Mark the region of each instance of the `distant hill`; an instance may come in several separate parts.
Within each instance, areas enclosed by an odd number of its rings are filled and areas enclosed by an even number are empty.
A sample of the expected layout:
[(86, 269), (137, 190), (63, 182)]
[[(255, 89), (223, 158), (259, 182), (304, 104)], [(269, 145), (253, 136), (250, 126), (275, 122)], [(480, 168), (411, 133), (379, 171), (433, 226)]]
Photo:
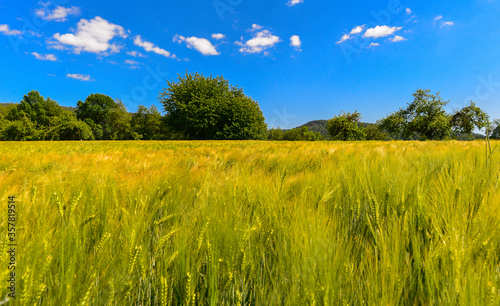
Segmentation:
[[(328, 137), (328, 132), (326, 128), (327, 120), (316, 120), (305, 123), (297, 128), (304, 126), (308, 127), (311, 131), (315, 132), (319, 132), (322, 136)], [(472, 136), (473, 139), (485, 139), (485, 136), (480, 134), (473, 133)], [(468, 140), (468, 135), (458, 135), (457, 139), (462, 140)], [(368, 123), (360, 122), (360, 124), (364, 127), (365, 127), (372, 125), (376, 125), (373, 123)]]

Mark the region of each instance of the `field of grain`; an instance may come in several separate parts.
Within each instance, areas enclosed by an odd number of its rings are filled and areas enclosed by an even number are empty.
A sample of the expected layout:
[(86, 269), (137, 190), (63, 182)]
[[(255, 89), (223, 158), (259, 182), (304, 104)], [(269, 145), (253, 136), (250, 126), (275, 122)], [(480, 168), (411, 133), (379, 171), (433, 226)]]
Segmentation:
[(192, 305), (417, 305), (442, 304), (465, 305), (500, 305), (500, 152), (487, 155), (484, 142), (370, 142), (348, 143), (324, 142), (145, 142), (46, 142), (0, 143), (0, 180), (2, 244), (0, 301), (7, 297), (8, 262), (7, 215), (8, 196), (16, 196), (16, 297), (10, 305)]

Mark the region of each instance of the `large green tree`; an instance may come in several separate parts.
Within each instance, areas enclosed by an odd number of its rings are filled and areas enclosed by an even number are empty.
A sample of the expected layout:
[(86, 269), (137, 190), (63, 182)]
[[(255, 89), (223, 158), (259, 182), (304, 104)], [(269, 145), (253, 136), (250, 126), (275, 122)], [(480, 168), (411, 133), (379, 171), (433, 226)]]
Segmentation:
[(262, 112), (257, 102), (244, 94), (243, 89), (232, 85), (221, 76), (215, 77), (206, 77), (199, 73), (187, 74), (183, 77), (179, 76), (177, 81), (167, 81), (169, 86), (160, 93), (160, 100), (166, 113), (165, 122), (169, 130), (183, 138), (192, 139), (209, 139), (228, 140), (261, 139), (266, 138), (267, 129)]
[(391, 114), (387, 117), (379, 121), (381, 128), (386, 131), (391, 135), (405, 139), (412, 139), (416, 138), (423, 139), (442, 139), (450, 135), (450, 117), (443, 108), (450, 102), (442, 100), (438, 92), (436, 95), (432, 95), (429, 90), (418, 89), (413, 95), (414, 101), (408, 104), (408, 106), (397, 111)]
[(456, 111), (453, 115), (450, 123), (453, 130), (456, 133), (471, 135), (475, 128), (482, 129), (489, 125), (489, 116), (481, 109), (477, 106), (475, 102), (471, 101), (471, 103), (460, 110)]
[(356, 111), (352, 113), (348, 112), (342, 112), (337, 116), (327, 121), (327, 125), (326, 127), (330, 136), (332, 140), (351, 141), (357, 141), (366, 139), (366, 134), (365, 129), (361, 126), (359, 122), (361, 118), (361, 114)]

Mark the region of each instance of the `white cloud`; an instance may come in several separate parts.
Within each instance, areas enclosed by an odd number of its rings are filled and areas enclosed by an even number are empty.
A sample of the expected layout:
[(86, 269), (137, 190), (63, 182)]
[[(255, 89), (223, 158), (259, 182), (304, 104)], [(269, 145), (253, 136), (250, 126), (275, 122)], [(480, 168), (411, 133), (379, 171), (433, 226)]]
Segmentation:
[(409, 8), (406, 8), (406, 12), (409, 16), (412, 12), (413, 11)]
[(261, 26), (257, 24), (252, 24), (252, 28), (247, 31), (251, 32), (252, 31), (256, 31), (262, 29), (262, 26)]
[(351, 39), (351, 36), (348, 34), (344, 34), (339, 41), (336, 42), (336, 44), (339, 44), (345, 42), (347, 40)]
[(366, 48), (373, 48), (379, 46), (381, 45), (378, 43), (373, 43), (373, 42)]
[(77, 25), (77, 29), (75, 34), (62, 34), (56, 33), (53, 37), (60, 43), (74, 47), (74, 51), (77, 55), (82, 51), (94, 53), (102, 53), (107, 51), (116, 52), (120, 50), (121, 46), (109, 43), (115, 36), (119, 36), (123, 38), (127, 37), (125, 30), (120, 26), (109, 22), (98, 16), (89, 21), (84, 19), (80, 20)]
[(358, 34), (362, 32), (365, 26), (366, 25), (360, 25), (362, 26), (358, 26), (352, 29), (350, 33), (351, 34), (353, 35)]
[(54, 10), (51, 11), (45, 8), (39, 9), (35, 11), (35, 14), (39, 17), (45, 20), (51, 21), (62, 22), (66, 21), (66, 17), (70, 15), (77, 15), (81, 12), (79, 8), (74, 6), (67, 8), (61, 6), (57, 6)]
[(132, 56), (135, 57), (145, 57), (145, 55), (144, 55), (140, 52), (134, 51), (131, 51), (127, 52), (127, 54)]
[(187, 46), (191, 49), (195, 49), (204, 55), (220, 55), (220, 52), (217, 52), (216, 48), (212, 44), (211, 42), (204, 38), (192, 37), (186, 37), (179, 35), (175, 35), (173, 40), (176, 42), (180, 43), (185, 42)]
[(280, 41), (279, 37), (274, 35), (268, 30), (264, 30), (255, 34), (253, 38), (244, 43), (240, 42), (236, 42), (236, 44), (242, 47), (238, 50), (243, 53), (260, 53), (273, 46)]
[(70, 78), (83, 81), (92, 81), (90, 75), (76, 74), (69, 74), (69, 73), (65, 76), (68, 78)]
[(434, 20), (437, 21), (441, 20), (443, 17), (442, 15), (439, 15), (435, 17)]
[(176, 58), (176, 56), (168, 51), (167, 51), (156, 46), (152, 43), (147, 41), (143, 41), (141, 37), (142, 36), (136, 36), (134, 40), (134, 44), (145, 49), (148, 52), (153, 52), (166, 57), (171, 58)]
[(406, 39), (404, 37), (400, 36), (396, 36), (391, 39), (389, 40), (392, 42), (396, 42), (405, 41)]
[(293, 35), (290, 39), (290, 45), (296, 48), (296, 49), (300, 49), (301, 47), (302, 42), (301, 41), (299, 36), (297, 35)]
[(402, 27), (391, 27), (384, 25), (382, 26), (376, 26), (375, 28), (371, 28), (366, 31), (364, 35), (364, 37), (368, 37), (377, 38), (384, 37), (392, 35), (397, 31), (402, 29)]
[(219, 34), (212, 34), (212, 38), (217, 40), (224, 39), (225, 37), (225, 35), (223, 34), (217, 33)]
[(291, 7), (292, 6), (294, 6), (300, 3), (303, 3), (303, 0), (291, 0), (286, 4)]
[(0, 33), (1, 33), (5, 35), (14, 35), (19, 36), (23, 34), (23, 32), (18, 30), (11, 30), (7, 24), (0, 24)]
[(454, 24), (454, 22), (452, 21), (446, 21), (448, 22), (443, 22), (443, 25), (442, 23), (441, 28), (447, 26), (453, 26)]
[(55, 55), (51, 54), (40, 54), (36, 52), (32, 52), (31, 54), (36, 58), (40, 60), (49, 61), (56, 61), (57, 59)]

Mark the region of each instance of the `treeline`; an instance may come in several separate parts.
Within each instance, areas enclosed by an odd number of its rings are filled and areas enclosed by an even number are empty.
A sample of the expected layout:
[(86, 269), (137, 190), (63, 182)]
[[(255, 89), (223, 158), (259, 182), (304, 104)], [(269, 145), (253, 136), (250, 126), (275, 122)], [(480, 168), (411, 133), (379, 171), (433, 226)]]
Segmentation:
[(167, 139), (166, 132), (163, 127), (161, 113), (153, 106), (147, 108), (143, 106), (139, 106), (136, 113), (128, 113), (123, 103), (118, 100), (114, 100), (108, 96), (101, 94), (93, 94), (87, 97), (84, 102), (78, 101), (76, 111), (61, 107), (56, 101), (49, 98), (46, 99), (36, 91), (32, 91), (23, 97), (19, 104), (11, 104), (0, 107), (0, 140), (8, 141), (45, 140), (110, 140)]
[(305, 126), (291, 130), (285, 131), (278, 129), (269, 130), (269, 139), (274, 140), (324, 140), (322, 139), (345, 141), (381, 140), (441, 140), (454, 139), (467, 140), (482, 137), (472, 132), (477, 129), (485, 131), (486, 135), (493, 139), (500, 139), (500, 120), (495, 120), (491, 122), (489, 116), (472, 101), (466, 106), (451, 113), (447, 113), (444, 108), (449, 102), (442, 100), (439, 94), (434, 95), (428, 90), (419, 89), (413, 96), (415, 101), (408, 103), (407, 108), (402, 108), (382, 119), (378, 120), (376, 124), (361, 123), (361, 114), (357, 112), (344, 112), (327, 121), (314, 121)]
[(290, 130), (272, 129), (268, 130), (261, 110), (257, 102), (244, 94), (243, 89), (231, 85), (222, 77), (205, 77), (199, 73), (187, 74), (183, 77), (179, 76), (177, 81), (167, 81), (169, 86), (160, 93), (160, 98), (165, 114), (161, 114), (155, 106), (147, 107), (139, 106), (135, 113), (129, 113), (123, 103), (103, 94), (91, 94), (83, 101), (78, 101), (76, 108), (61, 107), (56, 101), (43, 97), (36, 91), (31, 91), (17, 104), (0, 105), (0, 140), (7, 141), (64, 140), (207, 140), (246, 140), (251, 139), (285, 141), (308, 141), (331, 140), (349, 141), (402, 139), (435, 140), (472, 138), (472, 132), (476, 129), (485, 129), (486, 134), (492, 138), (500, 138), (500, 120), (490, 122), (489, 116), (473, 102), (463, 108), (448, 114), (443, 108), (449, 103), (441, 99), (438, 94), (432, 95), (429, 90), (419, 90), (413, 95), (415, 100), (406, 106), (373, 124), (360, 123), (361, 114), (357, 112), (344, 112), (327, 121), (321, 126), (317, 121), (309, 126), (303, 126)]

